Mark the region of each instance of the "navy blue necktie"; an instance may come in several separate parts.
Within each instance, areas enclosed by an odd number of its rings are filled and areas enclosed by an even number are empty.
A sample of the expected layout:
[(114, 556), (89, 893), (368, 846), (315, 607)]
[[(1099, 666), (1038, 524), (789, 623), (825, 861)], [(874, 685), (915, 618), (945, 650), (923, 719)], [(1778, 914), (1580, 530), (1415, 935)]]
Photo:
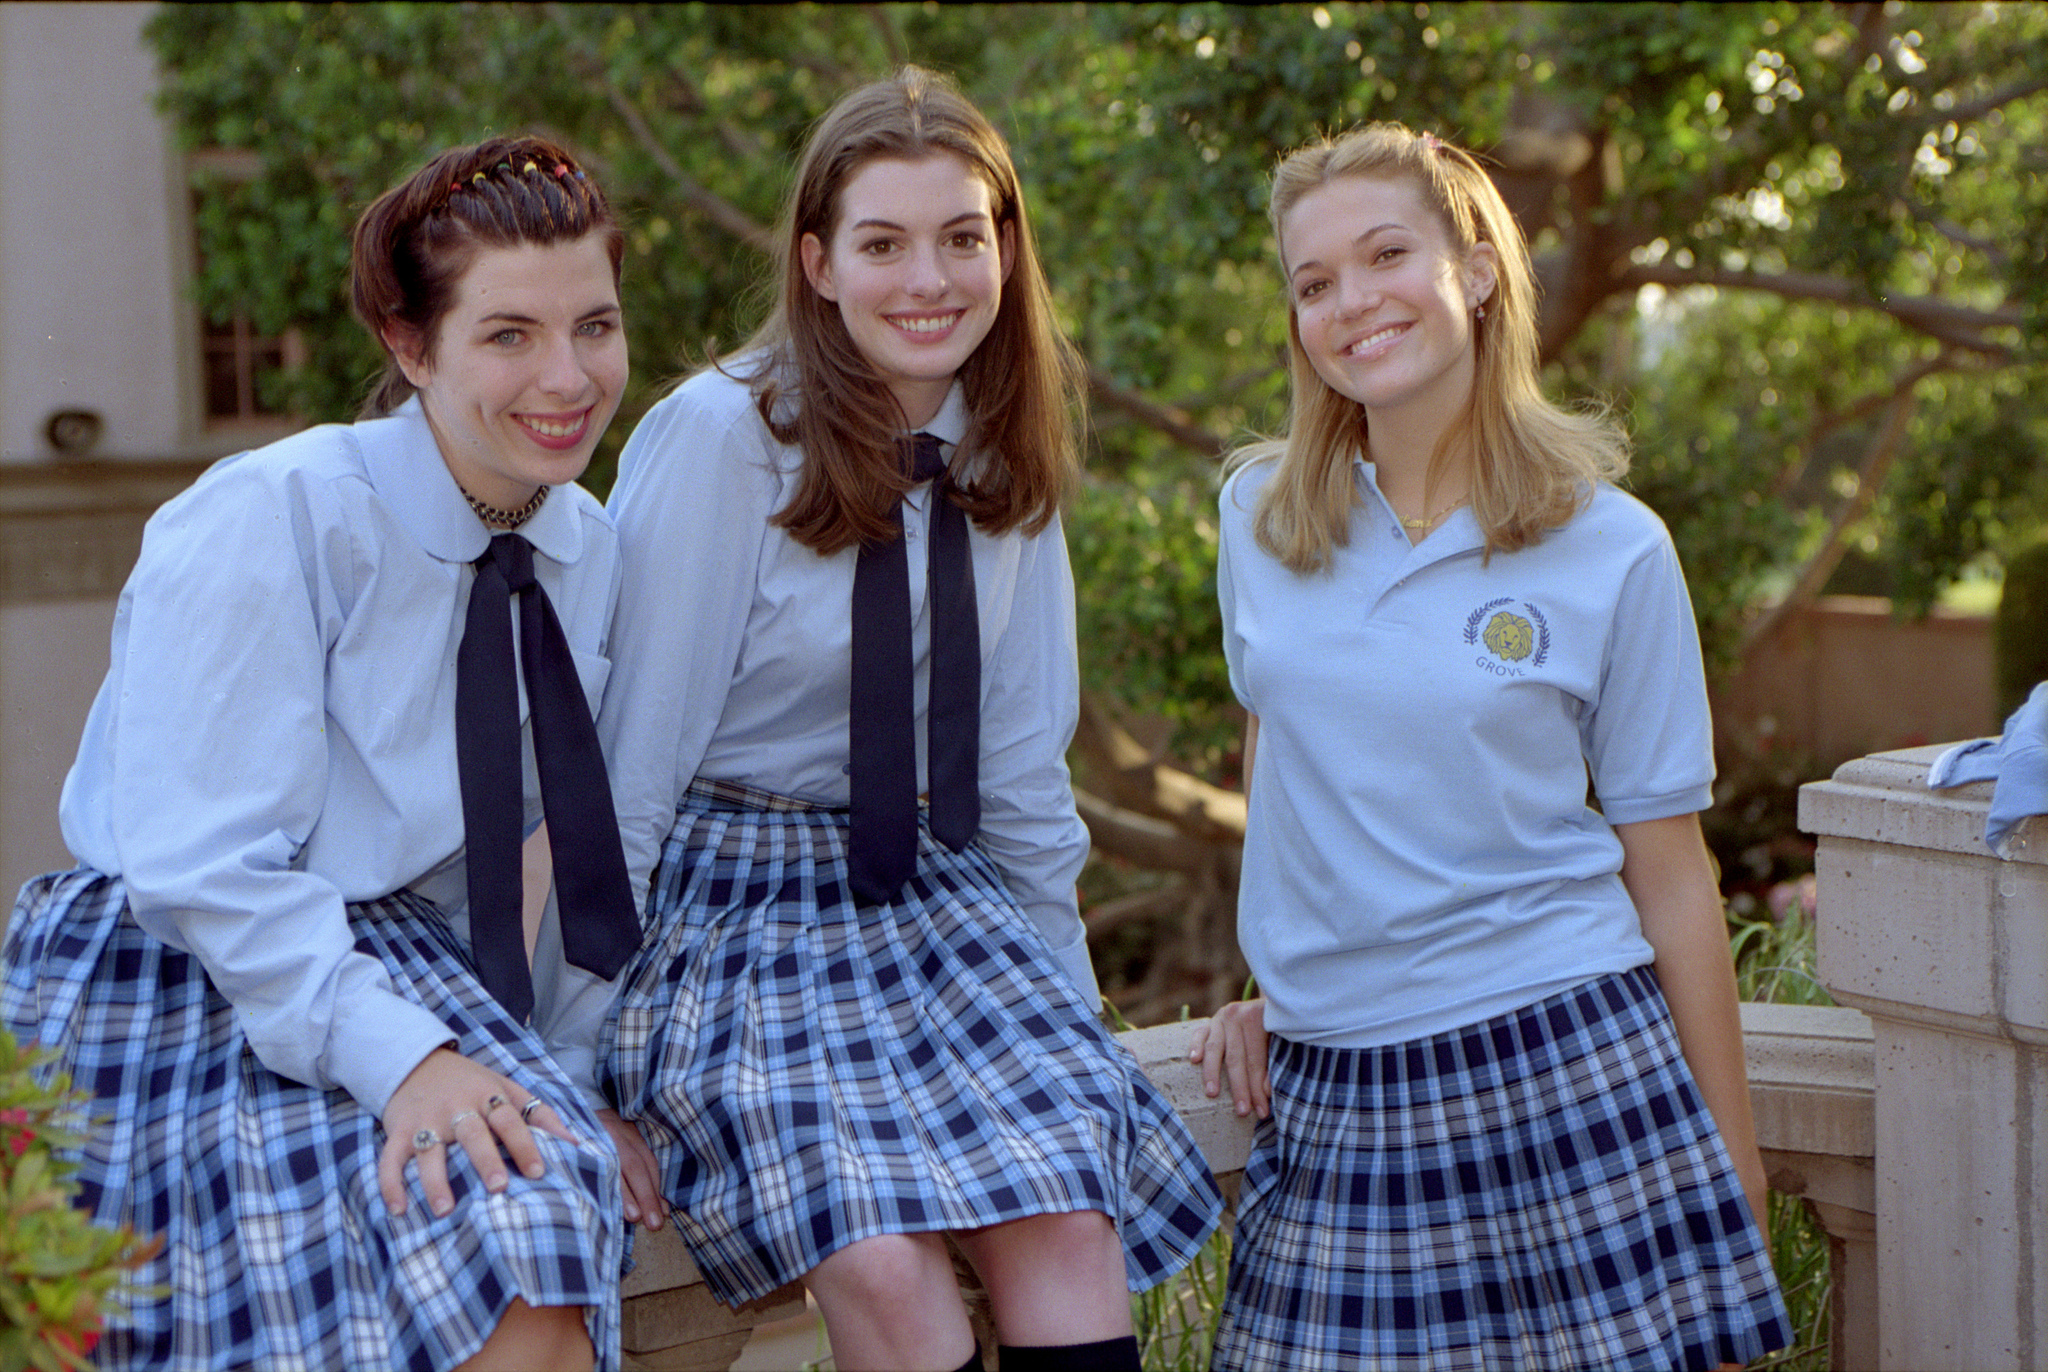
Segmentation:
[(522, 755), (510, 599), (518, 596), (521, 654), (566, 960), (607, 979), (616, 976), (640, 942), (611, 795), (598, 739), (568, 642), (546, 593), (534, 577), (531, 545), (518, 534), (500, 534), (477, 562), (456, 669), (456, 742), (466, 840), (466, 862), (472, 945), (483, 986), (521, 1023), (532, 1013), (533, 991), (522, 917), (521, 847), (524, 835)]
[[(889, 903), (916, 870), (918, 804), (914, 728), (914, 663), (908, 569), (899, 502), (891, 514), (898, 535), (883, 544), (864, 544), (859, 550), (853, 593), (850, 753), (849, 880), (860, 904)], [(940, 439), (921, 432), (903, 444), (914, 482), (931, 480), (927, 579), (931, 632), (927, 763), (932, 836), (954, 852), (962, 850), (980, 828), (978, 781), (981, 646), (966, 514), (949, 499)]]

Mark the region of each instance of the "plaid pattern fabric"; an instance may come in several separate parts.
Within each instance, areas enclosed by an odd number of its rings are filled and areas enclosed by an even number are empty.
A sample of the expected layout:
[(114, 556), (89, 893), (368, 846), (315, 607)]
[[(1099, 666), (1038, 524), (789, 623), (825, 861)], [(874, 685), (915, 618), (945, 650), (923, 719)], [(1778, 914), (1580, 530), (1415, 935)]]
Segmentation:
[(1245, 1171), (1227, 1292), (1212, 1368), (1310, 1372), (1314, 1369), (1698, 1369), (1748, 1361), (1792, 1339), (1770, 1260), (1722, 1143), (1683, 1064), (1661, 991), (1649, 967), (1609, 976), (1483, 1023), (1409, 1043), (1352, 1051), (1273, 1039), (1273, 1117), (1261, 1125)]
[(89, 870), (43, 876), (25, 887), (8, 926), (0, 1016), (17, 1037), (61, 1047), (60, 1067), (95, 1098), (95, 1126), (81, 1162), (82, 1204), (101, 1222), (165, 1238), (163, 1252), (136, 1275), (165, 1294), (133, 1300), (129, 1317), (111, 1326), (94, 1354), (101, 1368), (446, 1369), (476, 1353), (517, 1295), (533, 1305), (583, 1305), (601, 1369), (619, 1365), (618, 1283), (625, 1245), (617, 1160), (605, 1132), (529, 1031), (509, 1020), (480, 987), (464, 948), (432, 904), (408, 892), (348, 907), (358, 950), (382, 961), (398, 989), (446, 1021), (462, 1052), (548, 1100), (589, 1147), (575, 1148), (538, 1134), (548, 1170), (537, 1182), (513, 1172), (507, 1192), (490, 1197), (460, 1149), (451, 1150), (452, 1213), (434, 1219), (410, 1167), (411, 1207), (391, 1219), (376, 1184), (382, 1125), (343, 1090), (319, 1091), (269, 1072), (248, 1049), (233, 1012), (193, 958), (145, 934), (126, 913), (122, 883)]
[(629, 970), (599, 1055), (607, 1092), (648, 1128), (682, 1232), (716, 1296), (731, 1305), (767, 1294), (851, 1242), (882, 1233), (973, 1229), (1041, 1213), (1101, 1210), (1120, 1224), (1132, 1288), (1151, 1286), (1186, 1264), (1218, 1222), (1221, 1198), (1182, 1121), (1066, 982), (978, 845), (953, 855), (921, 832), (919, 870), (893, 904), (856, 910), (845, 876), (846, 816), (725, 785), (699, 783), (683, 799), (648, 901), (658, 926)]

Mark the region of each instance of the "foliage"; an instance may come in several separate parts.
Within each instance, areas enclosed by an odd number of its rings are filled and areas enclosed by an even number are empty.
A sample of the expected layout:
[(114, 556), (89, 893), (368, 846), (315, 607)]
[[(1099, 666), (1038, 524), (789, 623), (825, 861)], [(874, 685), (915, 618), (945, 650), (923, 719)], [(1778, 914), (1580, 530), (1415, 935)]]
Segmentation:
[(1998, 716), (2003, 720), (2021, 705), (2035, 684), (2048, 680), (2048, 539), (2028, 546), (2006, 562), (2004, 589), (1994, 624), (1994, 666)]
[[(166, 71), (165, 99), (190, 146), (253, 150), (262, 169), (246, 182), (200, 173), (200, 303), (215, 318), (240, 310), (267, 332), (298, 324), (311, 362), (282, 381), (288, 400), (315, 419), (348, 415), (379, 359), (345, 316), (346, 227), (366, 200), (442, 144), (524, 125), (556, 132), (598, 168), (630, 226), (627, 302), (640, 375), (608, 452), (664, 380), (745, 335), (760, 311), (761, 240), (806, 126), (840, 91), (909, 57), (954, 72), (1012, 136), (1064, 315), (1096, 374), (1098, 503), (1152, 497), (1159, 518), (1095, 519), (1106, 534), (1163, 538), (1173, 549), (1141, 575), (1105, 577), (1083, 607), (1088, 642), (1117, 645), (1120, 696), (1168, 688), (1163, 711), (1182, 721), (1228, 707), (1218, 664), (1179, 665), (1185, 643), (1214, 652), (1171, 614), (1205, 593), (1207, 571), (1180, 554), (1201, 544), (1208, 455), (1232, 436), (1281, 422), (1284, 324), (1263, 210), (1264, 173), (1278, 150), (1366, 118), (1399, 118), (1488, 148), (1537, 249), (1546, 288), (1544, 342), (1561, 393), (1612, 397), (1639, 435), (1638, 490), (1673, 523), (1718, 666), (1733, 665), (1754, 605), (1855, 547), (1880, 559), (1908, 608), (1921, 607), (1965, 565), (2032, 532), (2048, 482), (2036, 390), (2048, 300), (2048, 177), (2042, 174), (2048, 10), (2038, 6), (1228, 5), (767, 7), (317, 5), (167, 7), (150, 26)], [(1911, 400), (1903, 435), (1873, 464), (1887, 400)], [(1216, 756), (1213, 717), (1189, 735), (1196, 756)], [(1138, 555), (1104, 547), (1101, 572), (1118, 568)]]
[(70, 1203), (77, 1187), (69, 1178), (75, 1167), (61, 1156), (83, 1145), (83, 1093), (72, 1092), (62, 1073), (47, 1081), (48, 1051), (20, 1049), (11, 1034), (0, 1029), (0, 1372), (87, 1368), (106, 1313), (117, 1310), (126, 1273), (155, 1250), (131, 1233), (98, 1227)]
[[(198, 300), (206, 314), (302, 331), (310, 363), (276, 383), (308, 418), (346, 417), (380, 361), (345, 313), (346, 229), (363, 204), (443, 144), (532, 127), (566, 141), (601, 177), (628, 225), (625, 305), (637, 375), (589, 479), (602, 492), (618, 445), (661, 386), (715, 349), (734, 349), (762, 314), (766, 232), (806, 129), (840, 92), (911, 59), (951, 72), (1011, 138), (1062, 318), (1090, 367), (1089, 483), (1070, 516), (1085, 683), (1125, 721), (1171, 731), (1154, 766), (1234, 785), (1237, 715), (1214, 631), (1212, 491), (1220, 451), (1285, 423), (1285, 315), (1263, 203), (1276, 153), (1364, 119), (1393, 118), (1479, 147), (1531, 240), (1542, 288), (1541, 343), (1553, 395), (1610, 404), (1636, 435), (1633, 489), (1667, 520), (1684, 561), (1712, 672), (1729, 672), (1847, 561), (1909, 613), (2042, 533), (2048, 481), (2048, 6), (1894, 3), (1878, 5), (1430, 4), (940, 6), (195, 5), (162, 7), (149, 26), (165, 71), (164, 100), (188, 147), (253, 153), (253, 176), (200, 172)], [(1128, 784), (1116, 804), (1210, 846), (1231, 842), (1186, 787)], [(1207, 946), (1228, 900), (1183, 862), (1187, 912), (1127, 918), (1130, 937), (1178, 917), (1183, 944)], [(1094, 787), (1113, 766), (1084, 730), (1078, 776)], [(1118, 820), (1090, 820), (1099, 852), (1118, 852)]]

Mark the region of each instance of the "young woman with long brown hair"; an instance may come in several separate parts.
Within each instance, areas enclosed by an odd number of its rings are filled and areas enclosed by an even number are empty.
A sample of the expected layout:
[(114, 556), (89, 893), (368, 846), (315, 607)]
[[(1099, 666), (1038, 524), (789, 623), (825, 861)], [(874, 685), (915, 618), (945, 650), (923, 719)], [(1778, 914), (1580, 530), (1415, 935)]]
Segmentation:
[(1072, 360), (1055, 327), (1015, 171), (999, 134), (948, 82), (914, 68), (843, 97), (810, 137), (782, 225), (776, 310), (740, 357), (693, 377), (649, 413), (627, 446), (612, 503), (627, 561), (603, 725), (629, 863), (654, 933), (627, 977), (607, 1058), (622, 1111), (649, 1132), (682, 1233), (716, 1294), (735, 1304), (800, 1278), (818, 1298), (838, 1367), (950, 1370), (980, 1362), (942, 1236), (952, 1234), (990, 1291), (1005, 1371), (1137, 1367), (1126, 1288), (1154, 1283), (1188, 1260), (1217, 1220), (1215, 1186), (1177, 1117), (1103, 1029), (1073, 886), (1087, 848), (1063, 760), (1078, 711), (1071, 581), (1057, 511), (1075, 473)]

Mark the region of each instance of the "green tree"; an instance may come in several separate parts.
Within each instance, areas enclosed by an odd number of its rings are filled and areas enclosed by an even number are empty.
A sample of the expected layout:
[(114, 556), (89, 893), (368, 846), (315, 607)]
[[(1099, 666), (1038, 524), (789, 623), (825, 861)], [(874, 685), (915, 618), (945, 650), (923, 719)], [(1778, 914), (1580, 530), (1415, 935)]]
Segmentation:
[(1555, 390), (1613, 402), (1639, 439), (1635, 487), (1673, 526), (1716, 666), (1733, 666), (1852, 556), (1916, 609), (1970, 565), (2034, 533), (2048, 488), (2039, 386), (2048, 302), (2048, 9), (2040, 5), (1327, 5), (1303, 6), (174, 6), (152, 21), (171, 109), (189, 146), (252, 149), (262, 165), (253, 181), (209, 186), (199, 224), (202, 307), (304, 332), (312, 357), (282, 397), (314, 419), (347, 416), (378, 359), (345, 316), (346, 227), (368, 198), (442, 144), (523, 126), (555, 133), (599, 171), (629, 225), (626, 303), (638, 374), (608, 453), (665, 380), (744, 337), (761, 312), (762, 244), (805, 129), (840, 92), (909, 59), (952, 72), (1012, 138), (1065, 321), (1091, 364), (1091, 477), (1070, 520), (1090, 699), (1078, 744), (1084, 806), (1100, 852), (1131, 867), (1102, 885), (1090, 919), (1141, 951), (1129, 1008), (1139, 1021), (1234, 991), (1232, 945), (1237, 721), (1218, 656), (1212, 582), (1214, 458), (1236, 438), (1284, 423), (1284, 315), (1263, 208), (1265, 176), (1279, 150), (1364, 119), (1395, 118), (1484, 149), (1534, 245), (1544, 286), (1543, 347)]

